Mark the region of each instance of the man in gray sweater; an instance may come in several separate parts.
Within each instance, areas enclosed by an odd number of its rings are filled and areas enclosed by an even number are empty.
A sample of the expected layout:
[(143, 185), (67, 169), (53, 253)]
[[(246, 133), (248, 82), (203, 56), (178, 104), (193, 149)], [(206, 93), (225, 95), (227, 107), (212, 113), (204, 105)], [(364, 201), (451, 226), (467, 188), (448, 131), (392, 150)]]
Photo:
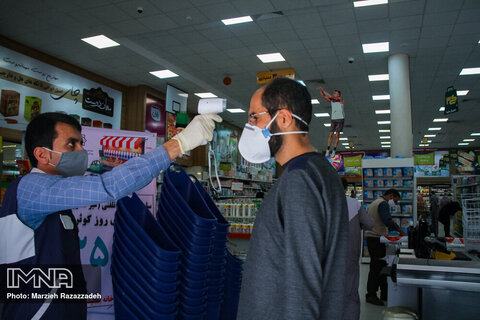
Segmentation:
[(319, 154), (309, 141), (308, 128), (312, 113), (311, 98), (306, 88), (293, 80), (278, 77), (268, 85), (257, 90), (251, 99), (248, 124), (246, 124), (239, 143), (239, 151), (248, 162), (261, 163), (273, 156), (283, 168), (282, 174), (265, 198), (256, 219), (245, 265), (237, 320), (291, 319), (342, 319), (348, 233), (348, 214), (345, 196), (340, 179), (336, 172), (323, 155)]

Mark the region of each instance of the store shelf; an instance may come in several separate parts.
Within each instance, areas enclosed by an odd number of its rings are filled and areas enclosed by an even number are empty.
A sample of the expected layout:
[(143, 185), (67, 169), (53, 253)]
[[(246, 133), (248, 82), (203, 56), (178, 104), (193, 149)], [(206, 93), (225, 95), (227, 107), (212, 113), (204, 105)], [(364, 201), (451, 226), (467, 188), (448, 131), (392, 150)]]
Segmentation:
[(480, 185), (480, 181), (479, 183), (475, 183), (463, 185), (456, 185), (456, 188), (465, 188), (478, 186)]
[(391, 214), (392, 217), (401, 218), (413, 218), (413, 214)]
[(402, 188), (396, 187), (364, 187), (364, 190), (367, 191), (381, 190), (385, 191), (387, 190), (394, 189), (398, 191), (411, 191), (412, 189), (413, 188), (400, 187)]
[(367, 176), (369, 177), (364, 177), (364, 180), (373, 180), (377, 179), (384, 180), (411, 180), (414, 178), (410, 176), (394, 177), (373, 177)]
[(236, 177), (228, 176), (219, 176), (220, 179), (224, 179), (235, 180), (244, 181), (260, 183), (267, 183), (271, 184), (275, 182), (273, 181), (256, 180), (245, 178)]

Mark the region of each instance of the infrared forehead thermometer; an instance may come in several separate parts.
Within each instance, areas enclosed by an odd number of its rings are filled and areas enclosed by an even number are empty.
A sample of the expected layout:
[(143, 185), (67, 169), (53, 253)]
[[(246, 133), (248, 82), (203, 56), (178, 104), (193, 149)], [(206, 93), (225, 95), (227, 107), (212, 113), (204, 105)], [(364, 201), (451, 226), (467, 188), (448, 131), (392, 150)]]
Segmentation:
[[(220, 113), (226, 110), (227, 103), (226, 99), (220, 98), (205, 98), (199, 100), (198, 105), (198, 113), (201, 114), (215, 113), (216, 114)], [(215, 153), (212, 149), (211, 143), (209, 146), (208, 158), (209, 178), (212, 187), (217, 193), (221, 193), (221, 185), (218, 174), (218, 170), (216, 160)], [(211, 164), (212, 158), (215, 165), (215, 174), (217, 182), (217, 186), (213, 183), (211, 169), (212, 165)], [(206, 140), (201, 144), (206, 144), (207, 142)]]
[(227, 102), (227, 100), (222, 98), (203, 98), (205, 99), (200, 99), (198, 103), (198, 113), (201, 114), (213, 113), (217, 114), (222, 112), (226, 110)]

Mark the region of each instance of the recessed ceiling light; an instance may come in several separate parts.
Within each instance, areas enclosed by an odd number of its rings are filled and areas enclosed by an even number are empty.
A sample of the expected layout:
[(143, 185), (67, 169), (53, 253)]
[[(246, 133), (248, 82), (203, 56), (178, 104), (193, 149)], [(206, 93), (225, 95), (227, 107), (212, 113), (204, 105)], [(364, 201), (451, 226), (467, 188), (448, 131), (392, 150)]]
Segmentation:
[(432, 121), (435, 122), (448, 122), (448, 118), (436, 118)]
[(317, 117), (328, 117), (330, 116), (329, 113), (314, 113), (314, 116)]
[(233, 108), (231, 109), (225, 109), (229, 112), (234, 113), (242, 113), (247, 112), (240, 108)]
[(440, 131), (441, 129), (441, 127), (431, 127), (433, 128), (428, 128), (428, 131)]
[(381, 144), (391, 144), (391, 142), (389, 141), (380, 141)]
[(457, 96), (466, 96), (468, 94), (469, 90), (457, 90)]
[(389, 114), (391, 113), (389, 109), (386, 109), (382, 110), (375, 110), (375, 114)]
[(354, 7), (361, 7), (379, 5), (384, 4), (388, 4), (388, 0), (361, 0), (359, 1), (354, 1), (353, 3)]
[(157, 77), (162, 79), (174, 77), (177, 77), (178, 75), (171, 71), (167, 69), (163, 70), (155, 71), (153, 71), (149, 73)]
[(391, 124), (391, 121), (389, 120), (385, 121), (377, 121), (377, 124), (382, 125), (387, 124)]
[(380, 42), (378, 43), (374, 43), (362, 44), (363, 52), (366, 53), (386, 52), (390, 51), (389, 50), (389, 42)]
[(272, 53), (268, 54), (260, 54), (256, 56), (264, 63), (268, 63), (275, 62), (285, 61), (284, 57), (279, 53)]
[(340, 131), (340, 135), (343, 135), (345, 133), (341, 132)]
[(341, 137), (343, 138), (340, 138), (338, 139), (343, 141), (346, 140), (348, 141), (348, 138), (346, 137)]
[(390, 99), (390, 95), (373, 95), (372, 98), (374, 100), (388, 100)]
[(419, 144), (420, 147), (424, 147), (429, 146), (429, 144)]
[(443, 106), (439, 108), (440, 113), (441, 112), (445, 111), (445, 107)]
[(320, 104), (319, 100), (317, 99), (311, 99), (311, 104)]
[(463, 143), (458, 143), (459, 146), (468, 146), (469, 144), (470, 143), (465, 143), (461, 142)]
[(107, 48), (110, 47), (119, 46), (120, 44), (107, 37), (103, 35), (98, 35), (92, 37), (82, 38), (81, 40), (88, 43), (93, 46), (97, 47), (99, 49)]
[(378, 129), (379, 133), (390, 133), (390, 129), (379, 129), (379, 131)]
[(384, 145), (386, 144), (380, 146), (383, 148), (389, 148), (392, 146), (390, 145)]
[(325, 128), (326, 127), (330, 127), (331, 125), (331, 123), (324, 123)]
[(471, 142), (475, 141), (475, 139), (463, 139), (463, 142)]
[(195, 95), (201, 98), (214, 98), (218, 97), (214, 94), (210, 92), (206, 92), (202, 93), (195, 93)]
[(389, 139), (392, 137), (388, 136), (380, 136), (380, 139)]
[(227, 19), (222, 19), (221, 21), (226, 25), (230, 25), (244, 23), (253, 21), (254, 20), (250, 17), (252, 16), (241, 16), (243, 17), (239, 17)]
[(384, 81), (389, 80), (389, 74), (378, 74), (376, 75), (368, 75), (368, 77), (369, 81), (373, 82), (374, 81)]
[(433, 138), (437, 136), (434, 134), (427, 134), (425, 135), (424, 136), (424, 137), (431, 138)]
[(480, 136), (480, 133), (471, 133), (471, 136)]
[(463, 68), (460, 73), (459, 75), (473, 75), (480, 74), (480, 67), (475, 67), (473, 68)]
[(348, 141), (347, 143), (342, 143), (343, 146), (348, 146), (349, 145)]

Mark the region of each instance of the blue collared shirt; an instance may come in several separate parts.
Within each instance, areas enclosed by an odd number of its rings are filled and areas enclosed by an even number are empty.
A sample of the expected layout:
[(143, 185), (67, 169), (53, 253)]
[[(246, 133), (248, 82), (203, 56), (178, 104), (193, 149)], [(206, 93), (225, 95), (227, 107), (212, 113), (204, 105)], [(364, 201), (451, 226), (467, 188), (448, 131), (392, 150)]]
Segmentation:
[(17, 209), (19, 218), (27, 225), (34, 229), (38, 228), (49, 214), (59, 211), (87, 206), (100, 203), (115, 201), (146, 186), (164, 170), (170, 165), (170, 159), (165, 148), (161, 146), (141, 156), (131, 159), (125, 163), (101, 175), (77, 176), (65, 178), (61, 176), (46, 174), (37, 169), (23, 177), (19, 184), (17, 192)]

